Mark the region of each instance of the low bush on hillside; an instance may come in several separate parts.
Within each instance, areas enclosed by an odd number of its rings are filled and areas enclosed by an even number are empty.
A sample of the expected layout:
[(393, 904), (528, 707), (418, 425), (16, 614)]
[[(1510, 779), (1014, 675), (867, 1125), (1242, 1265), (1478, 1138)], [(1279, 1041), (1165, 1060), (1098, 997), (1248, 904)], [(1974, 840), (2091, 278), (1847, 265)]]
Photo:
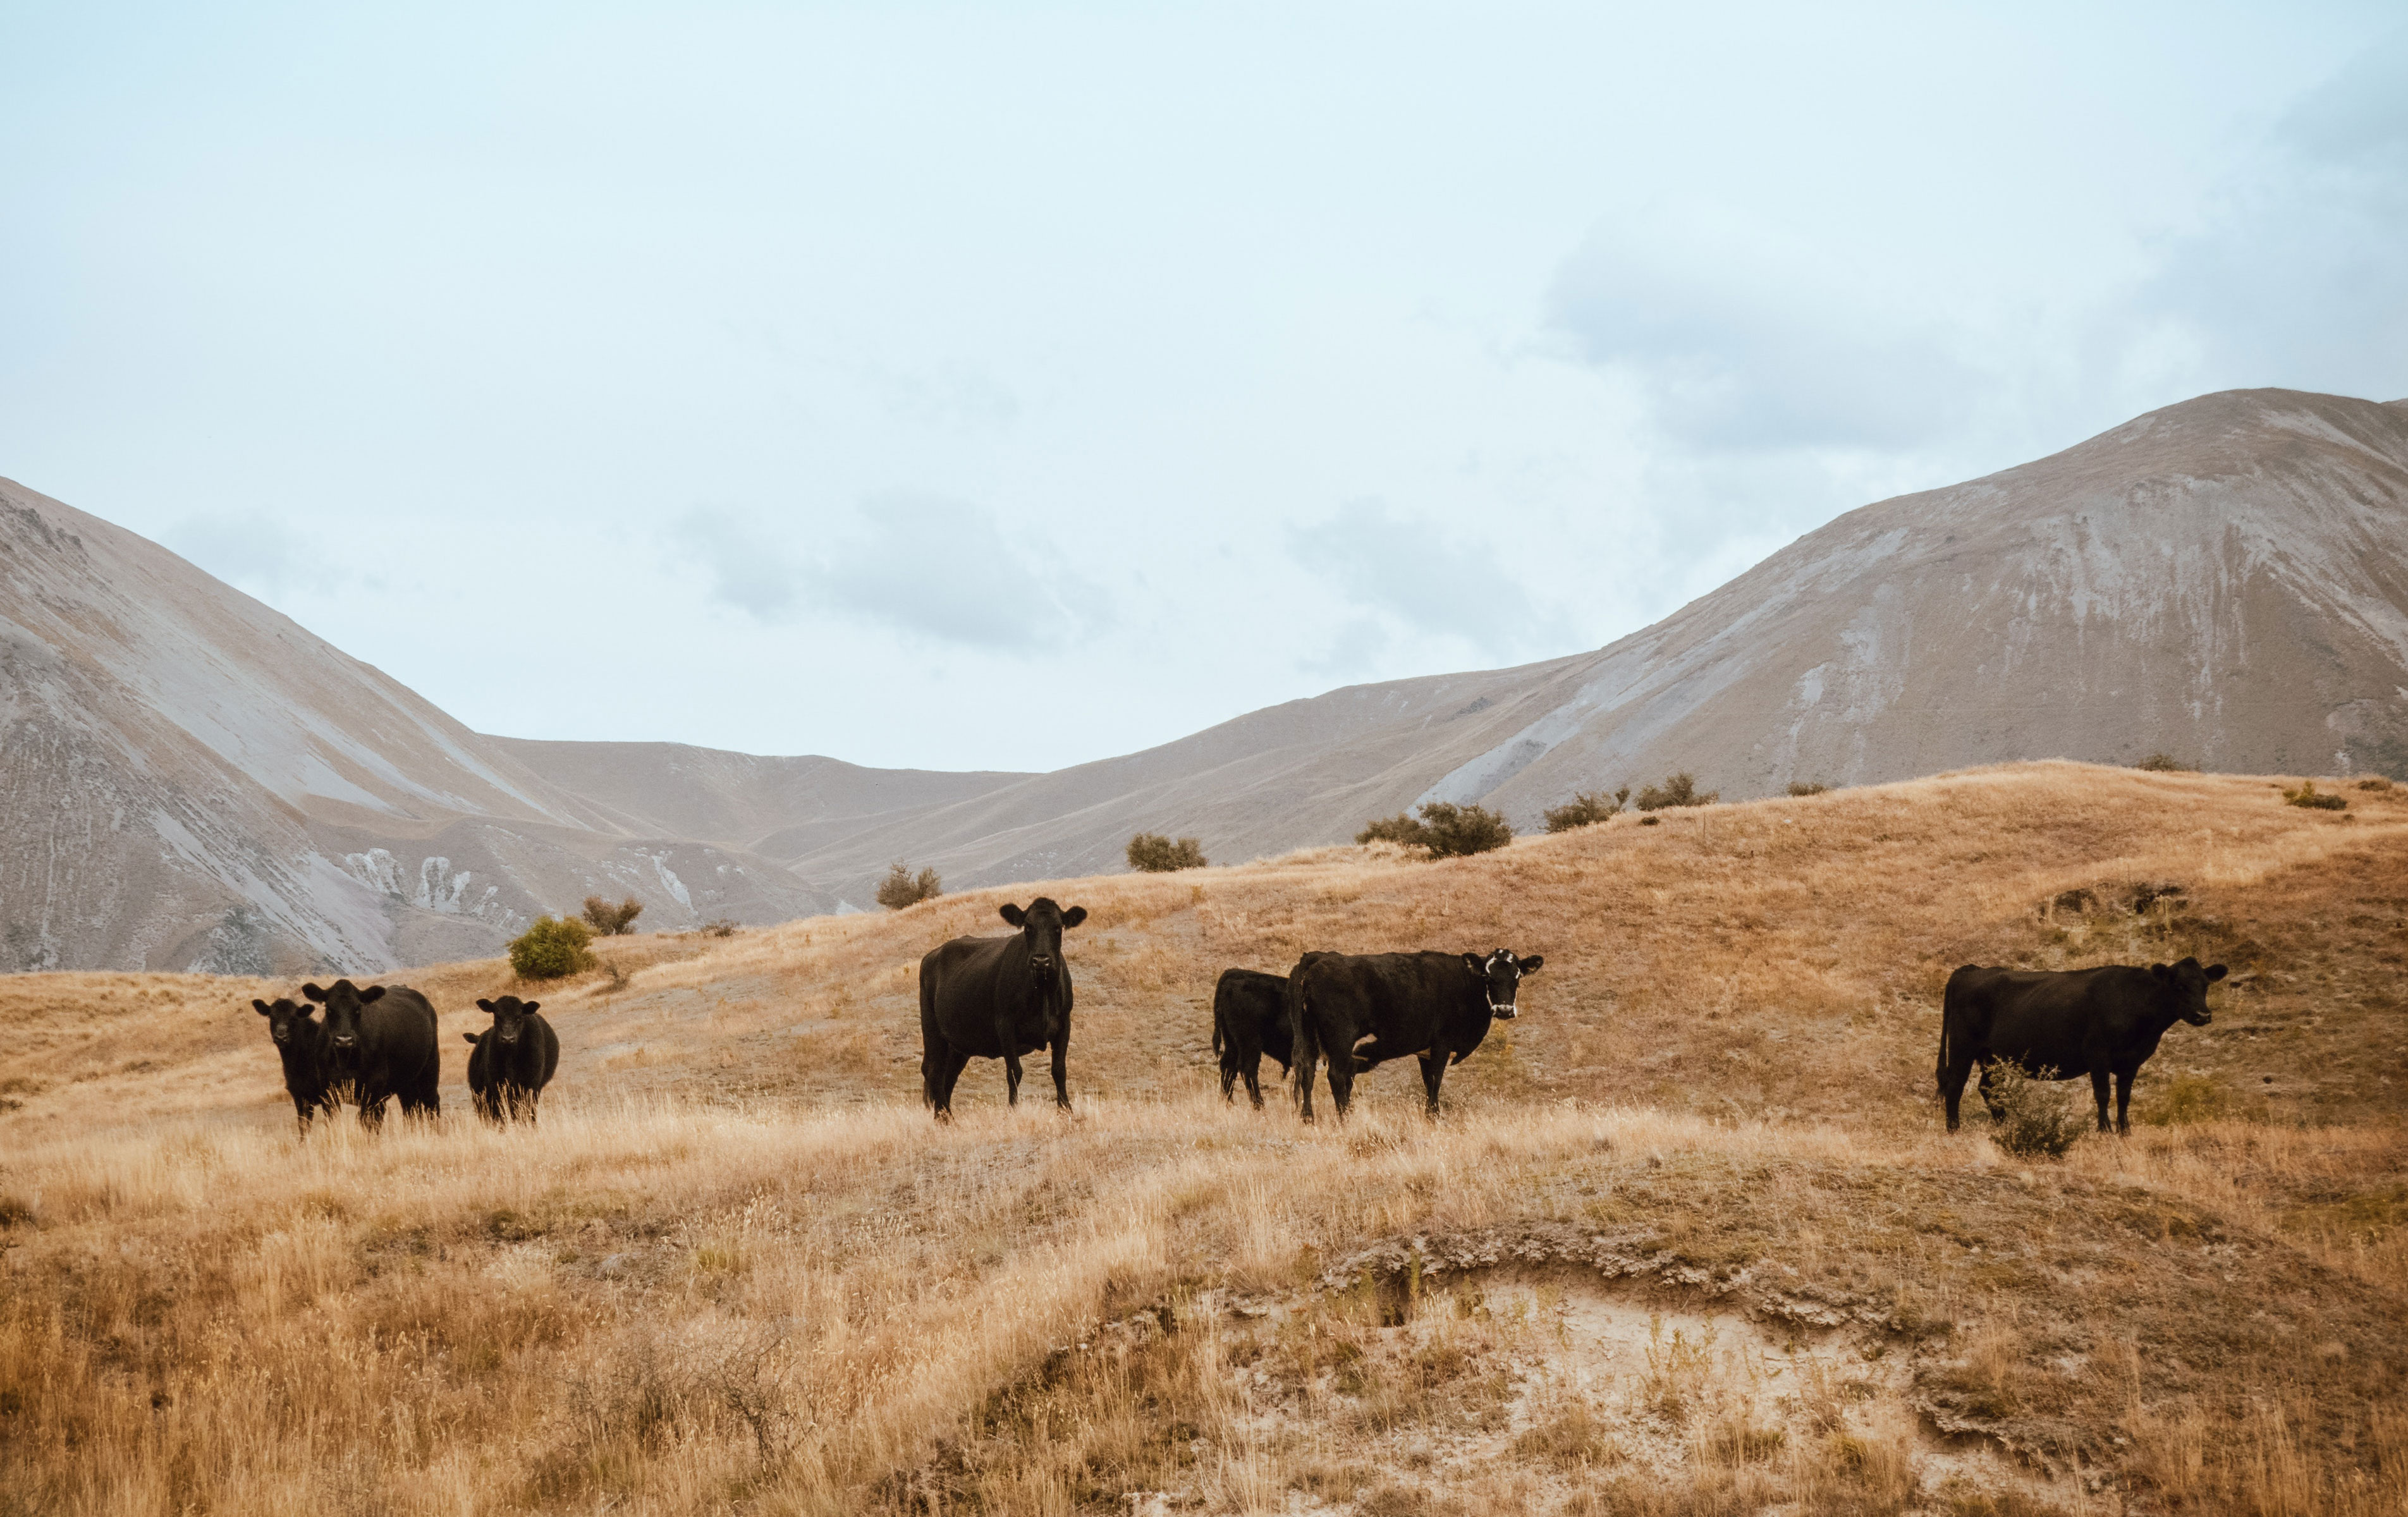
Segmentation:
[(878, 904), (891, 910), (899, 910), (941, 895), (941, 878), (933, 866), (924, 867), (915, 875), (905, 862), (896, 861), (877, 887), (874, 897)]
[(1610, 794), (1604, 792), (1577, 792), (1570, 803), (1546, 809), (1542, 814), (1549, 834), (1560, 833), (1604, 822), (1620, 812), (1630, 794), (1630, 787), (1627, 785)]
[(1825, 794), (1830, 787), (1823, 782), (1793, 780), (1786, 785), (1786, 794), (1792, 797), (1801, 798)]
[(2132, 766), (2137, 770), (2164, 773), (2184, 773), (2198, 772), (2199, 765), (2186, 762), (2163, 751), (2154, 752)]
[(1987, 1080), (1988, 1095), (2002, 1111), (1991, 1136), (2000, 1148), (2018, 1157), (2062, 1157), (2085, 1134), (2093, 1121), (2074, 1109), (2062, 1090), (2046, 1077), (2055, 1071), (2044, 1069), (2036, 1077), (2011, 1060), (2000, 1059), (1991, 1064)]
[(1698, 792), (1693, 774), (1684, 771), (1669, 775), (1661, 786), (1649, 785), (1641, 789), (1634, 804), (1640, 811), (1649, 812), (1676, 808), (1709, 806), (1718, 803), (1719, 792)]
[(732, 919), (721, 918), (704, 923), (698, 930), (704, 936), (722, 938), (731, 937), (738, 932), (739, 924)]
[(1425, 848), (1432, 857), (1466, 856), (1502, 848), (1513, 838), (1512, 829), (1501, 815), (1477, 805), (1460, 806), (1446, 802), (1430, 802), (1421, 806), (1418, 819), (1404, 813), (1370, 822), (1355, 837), (1357, 843), (1390, 842)]
[(556, 979), (594, 967), (595, 959), (589, 950), (592, 934), (585, 922), (569, 918), (555, 919), (546, 916), (538, 918), (523, 935), (511, 942), (507, 952), (513, 970), (523, 980)]
[(1201, 850), (1199, 840), (1193, 837), (1171, 838), (1148, 833), (1140, 833), (1132, 837), (1126, 848), (1126, 859), (1131, 868), (1143, 872), (1170, 872), (1206, 866), (1208, 862)]
[(605, 937), (625, 935), (631, 932), (633, 922), (644, 909), (642, 903), (630, 896), (614, 906), (599, 895), (589, 895), (582, 905), (582, 920), (598, 935)]
[(2362, 791), (2374, 792), (2386, 792), (2394, 788), (2394, 782), (2389, 779), (2379, 775), (2359, 780), (2357, 787)]
[(2283, 793), (2286, 802), (2294, 807), (2325, 810), (2342, 810), (2347, 808), (2348, 800), (2337, 794), (2318, 793), (2312, 780), (2307, 780), (2297, 789), (2285, 789)]

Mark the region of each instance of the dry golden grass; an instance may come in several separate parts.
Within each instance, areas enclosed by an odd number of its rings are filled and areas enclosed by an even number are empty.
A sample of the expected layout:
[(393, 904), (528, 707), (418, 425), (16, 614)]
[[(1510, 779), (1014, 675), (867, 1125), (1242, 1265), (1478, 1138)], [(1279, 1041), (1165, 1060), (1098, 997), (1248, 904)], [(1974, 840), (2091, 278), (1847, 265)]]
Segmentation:
[[(539, 1132), (477, 1124), (451, 1065), (442, 1120), (365, 1136), (348, 1119), (297, 1140), (248, 983), (179, 976), (15, 976), (0, 993), (0, 1512), (710, 1510), (1581, 1512), (2200, 1510), (2362, 1513), (2408, 1506), (2408, 1429), (2398, 1405), (2408, 1317), (2400, 973), (2408, 938), (2408, 792), (2358, 792), (2339, 816), (2286, 807), (2264, 780), (2040, 765), (1597, 827), (1438, 866), (1354, 848), (1231, 868), (973, 893), (885, 915), (603, 945), (615, 968), (538, 992), (565, 1046)], [(2143, 1079), (2139, 1109), (2185, 1119), (2029, 1166), (1937, 1128), (1930, 1089), (1940, 981), (1969, 959), (2065, 966), (2193, 952), (2235, 965), (2211, 1030), (2176, 1029)], [(1423, 1123), (1416, 1081), (1382, 1075), (1346, 1126), (1223, 1108), (1208, 1053), (1211, 981), (1228, 964), (1283, 969), (1303, 948), (1499, 947), (1546, 953), (1520, 1020), (1449, 1077), (1449, 1117)], [(1040, 890), (1092, 912), (1069, 944), (1081, 995), (1070, 1066), (1077, 1117), (1001, 1109), (999, 1072), (974, 1064), (949, 1129), (917, 1107), (916, 957)], [(447, 1047), (509, 971), (491, 962), (408, 973), (442, 1011)], [(2135, 914), (2133, 885), (2186, 887)]]

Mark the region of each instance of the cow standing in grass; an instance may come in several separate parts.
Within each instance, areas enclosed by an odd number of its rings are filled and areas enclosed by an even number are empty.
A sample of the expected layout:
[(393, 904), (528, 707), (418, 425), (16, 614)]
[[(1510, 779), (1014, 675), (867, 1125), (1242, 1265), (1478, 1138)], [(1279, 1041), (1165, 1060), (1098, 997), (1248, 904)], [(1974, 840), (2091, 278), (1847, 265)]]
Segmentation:
[(267, 1019), (270, 1035), (279, 1053), (286, 1089), (294, 1105), (300, 1134), (305, 1137), (317, 1111), (333, 1112), (339, 1105), (331, 1066), (332, 1049), (324, 1025), (313, 1018), (308, 1009), (284, 997), (271, 1003), (254, 998), (253, 1006), (258, 1014)]
[(1992, 1060), (2009, 1059), (2035, 1077), (2063, 1081), (2087, 1076), (2092, 1083), (2099, 1132), (2108, 1132), (2110, 1078), (2114, 1084), (2114, 1131), (2127, 1134), (2132, 1081), (2175, 1021), (2205, 1027), (2213, 1019), (2204, 1000), (2209, 985), (2227, 977), (2227, 967), (2186, 958), (2174, 965), (2111, 966), (2073, 971), (2034, 971), (1967, 965), (1954, 971), (1945, 987), (1937, 1077), (1949, 1131), (1958, 1130), (1960, 1097), (1972, 1066), (1982, 1066), (1980, 1089), (1994, 1121), (2004, 1114), (1990, 1095)]
[(1444, 1071), (1480, 1047), (1494, 1021), (1514, 1019), (1519, 980), (1543, 966), (1541, 955), (1522, 958), (1501, 948), (1487, 955), (1437, 952), (1362, 955), (1319, 952), (1304, 955), (1290, 977), (1289, 1013), (1294, 1031), (1299, 1111), (1306, 1122), (1312, 1121), (1312, 1091), (1317, 1062), (1326, 1055), (1332, 1103), (1341, 1118), (1349, 1108), (1354, 1076), (1389, 1060), (1412, 1055), (1420, 1061), (1426, 1095), (1426, 1114), (1437, 1116)]
[(1015, 1106), (1023, 1076), (1021, 1057), (1041, 1047), (1049, 1048), (1058, 1109), (1068, 1111), (1067, 1060), (1073, 1000), (1072, 980), (1063, 952), (1063, 933), (1087, 919), (1083, 907), (1064, 909), (1048, 897), (1038, 897), (1025, 910), (1013, 903), (1001, 906), (999, 915), (1019, 931), (1007, 937), (960, 937), (942, 944), (924, 956), (919, 966), (924, 1100), (940, 1121), (949, 1120), (952, 1096), (960, 1073), (971, 1056), (1005, 1060), (1010, 1103)]
[(547, 1020), (539, 1014), (539, 1003), (505, 995), (493, 1000), (479, 999), (477, 1006), (494, 1020), (484, 1032), (461, 1035), (473, 1046), (467, 1067), (467, 1081), (478, 1114), (497, 1124), (523, 1116), (534, 1125), (540, 1094), (554, 1073), (558, 1060), (558, 1038)]
[(1219, 1060), (1225, 1101), (1231, 1100), (1236, 1081), (1242, 1078), (1254, 1109), (1264, 1106), (1258, 1077), (1260, 1061), (1267, 1053), (1279, 1064), (1283, 1079), (1290, 1069), (1293, 1043), (1287, 1009), (1288, 977), (1240, 968), (1230, 968), (1221, 976), (1214, 990), (1212, 1047)]
[(439, 1114), (439, 1061), (436, 1013), (424, 996), (410, 987), (374, 985), (362, 989), (344, 978), (328, 988), (310, 983), (303, 986), (303, 995), (325, 1007), (325, 1032), (329, 1047), (328, 1068), (334, 1087), (347, 1089), (358, 1107), (363, 1126), (380, 1126), (387, 1100), (398, 1097), (404, 1114)]

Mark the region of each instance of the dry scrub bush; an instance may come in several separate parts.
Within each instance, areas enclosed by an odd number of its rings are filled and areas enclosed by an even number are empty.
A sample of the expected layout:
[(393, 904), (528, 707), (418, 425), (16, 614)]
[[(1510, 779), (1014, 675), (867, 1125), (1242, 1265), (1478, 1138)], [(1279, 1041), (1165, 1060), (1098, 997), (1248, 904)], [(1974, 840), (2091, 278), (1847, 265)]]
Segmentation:
[(633, 931), (633, 923), (645, 909), (639, 901), (630, 895), (615, 905), (597, 895), (589, 895), (583, 902), (581, 916), (584, 922), (598, 935), (607, 937), (625, 935)]
[(2303, 809), (2325, 810), (2344, 810), (2349, 804), (2346, 798), (2337, 794), (2317, 792), (2313, 780), (2306, 780), (2296, 789), (2285, 788), (2282, 793), (2287, 805)]
[(1125, 852), (1130, 868), (1146, 873), (1168, 873), (1208, 866), (1198, 838), (1191, 837), (1171, 838), (1148, 833), (1140, 833), (1132, 837)]
[(1421, 847), (1433, 858), (1469, 856), (1503, 848), (1512, 840), (1513, 831), (1502, 816), (1481, 806), (1435, 801), (1423, 804), (1417, 819), (1401, 813), (1393, 818), (1373, 820), (1356, 837), (1356, 843), (1392, 842)]
[(539, 917), (523, 934), (509, 945), (509, 960), (514, 973), (523, 980), (552, 980), (580, 973), (594, 966), (595, 959), (589, 951), (591, 933), (585, 923), (573, 919)]
[(2162, 751), (2153, 752), (2131, 766), (2142, 771), (2163, 773), (2189, 773), (2198, 772), (2199, 765), (2185, 762)]
[(2053, 1081), (2053, 1068), (2028, 1073), (2013, 1059), (2000, 1058), (1990, 1062), (1982, 1079), (1982, 1092), (2000, 1111), (1990, 1136), (2002, 1150), (2020, 1157), (2062, 1158), (2094, 1123), (2089, 1113), (2079, 1111), (2066, 1090)]
[(874, 898), (878, 904), (891, 910), (901, 910), (942, 895), (941, 879), (933, 866), (924, 867), (915, 876), (905, 862), (898, 861), (892, 865), (888, 873), (876, 888)]
[(1803, 798), (1825, 794), (1831, 788), (1828, 784), (1818, 781), (1808, 781), (1793, 780), (1786, 785), (1786, 794), (1793, 798)]
[(1636, 809), (1643, 812), (1652, 812), (1670, 809), (1709, 806), (1718, 803), (1719, 792), (1698, 792), (1693, 774), (1684, 771), (1669, 775), (1661, 786), (1648, 785), (1641, 790), (1634, 803)]
[(1614, 792), (1577, 792), (1570, 803), (1544, 810), (1543, 817), (1547, 833), (1557, 834), (1605, 822), (1620, 812), (1630, 794), (1630, 787), (1626, 785)]

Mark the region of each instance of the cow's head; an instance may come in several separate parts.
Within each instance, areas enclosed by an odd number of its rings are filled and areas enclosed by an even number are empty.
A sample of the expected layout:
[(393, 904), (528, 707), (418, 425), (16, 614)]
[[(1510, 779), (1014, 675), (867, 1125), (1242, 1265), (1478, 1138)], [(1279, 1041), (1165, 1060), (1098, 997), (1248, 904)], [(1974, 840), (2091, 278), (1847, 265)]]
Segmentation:
[(479, 999), (476, 1006), (493, 1017), (492, 1033), (505, 1046), (516, 1046), (526, 1029), (526, 1019), (538, 1012), (540, 1002), (523, 1002), (517, 997), (507, 995), (493, 1000)]
[(325, 1026), (332, 1044), (338, 1051), (349, 1052), (358, 1045), (362, 1008), (384, 995), (385, 987), (380, 985), (359, 988), (347, 979), (341, 979), (330, 987), (321, 987), (313, 982), (303, 986), (303, 995), (326, 1007)]
[(252, 1004), (257, 1013), (267, 1019), (271, 1038), (280, 1047), (307, 1046), (322, 1029), (311, 1017), (309, 1009), (288, 998), (280, 998), (272, 1003), (255, 998)]
[(1027, 948), (1032, 982), (1040, 987), (1051, 987), (1062, 968), (1062, 934), (1087, 920), (1085, 909), (1074, 906), (1065, 910), (1050, 898), (1039, 896), (1025, 909), (1007, 902), (998, 911), (1003, 920), (1020, 930)]
[(1519, 982), (1524, 976), (1537, 971), (1544, 965), (1542, 956), (1518, 958), (1510, 949), (1499, 949), (1484, 958), (1479, 954), (1464, 953), (1463, 961), (1468, 970), (1481, 980), (1490, 1013), (1498, 1020), (1512, 1020), (1517, 1015), (1516, 997)]
[(2182, 1020), (2197, 1026), (2208, 1025), (2213, 1020), (2205, 1000), (2208, 985), (2226, 978), (2229, 969), (2222, 964), (2201, 966), (2195, 957), (2186, 957), (2175, 965), (2155, 964), (2150, 966), (2150, 972), (2170, 995), (2171, 1009)]

